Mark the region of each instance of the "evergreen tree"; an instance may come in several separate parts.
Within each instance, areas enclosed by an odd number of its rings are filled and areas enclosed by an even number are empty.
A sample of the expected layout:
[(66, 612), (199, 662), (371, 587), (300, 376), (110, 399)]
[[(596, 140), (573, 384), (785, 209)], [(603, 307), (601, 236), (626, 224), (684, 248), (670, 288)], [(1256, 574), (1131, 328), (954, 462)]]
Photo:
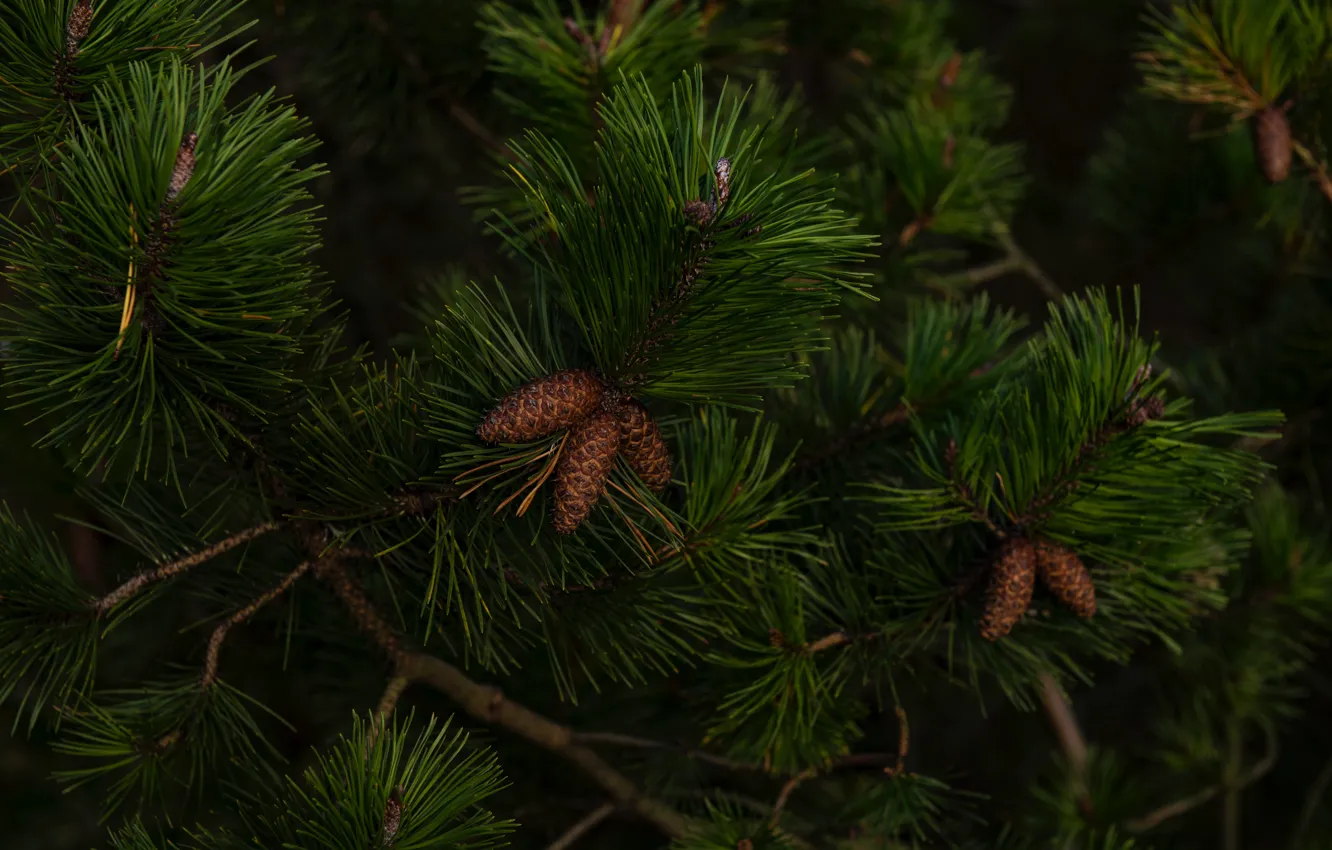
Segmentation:
[[(1088, 269), (1075, 290), (1022, 246), (1022, 219), (1052, 205), (1048, 175), (1009, 131), (1012, 93), (989, 56), (965, 45), (965, 11), (935, 0), (605, 0), (325, 0), (6, 0), (0, 8), (0, 156), (5, 304), (1, 365), (16, 438), (78, 502), (72, 527), (60, 509), (0, 512), (0, 702), (13, 724), (12, 752), (35, 755), (66, 802), (13, 800), (14, 846), (118, 848), (811, 848), (1332, 846), (1322, 641), (1332, 609), (1332, 557), (1323, 538), (1329, 305), (1322, 264), (1332, 192), (1324, 99), (1332, 94), (1332, 6), (1321, 0), (1194, 0), (1130, 10), (1136, 79), (1066, 209), (1045, 216), (1122, 258), (1130, 275)], [(367, 175), (401, 211), (427, 198), (458, 197), (437, 240), (460, 240), (446, 266), (392, 244), (420, 291), (412, 301), (350, 291), (334, 253), (352, 232), (390, 236), (361, 197), (329, 189), (350, 174)], [(1176, 343), (1148, 322), (1164, 291), (1213, 327)], [(1050, 303), (1028, 312), (983, 290), (991, 282), (1018, 282)], [(82, 800), (96, 804), (95, 835), (60, 836)], [(414, 325), (392, 337), (365, 331), (399, 305)]]

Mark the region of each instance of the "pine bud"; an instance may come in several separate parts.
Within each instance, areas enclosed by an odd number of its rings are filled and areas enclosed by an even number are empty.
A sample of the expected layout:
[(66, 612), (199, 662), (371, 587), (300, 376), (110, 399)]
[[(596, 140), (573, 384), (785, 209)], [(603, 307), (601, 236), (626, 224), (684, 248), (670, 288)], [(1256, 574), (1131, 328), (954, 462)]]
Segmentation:
[(1031, 542), (1023, 538), (1016, 538), (1005, 542), (991, 568), (991, 577), (984, 608), (979, 624), (982, 637), (990, 641), (995, 641), (1008, 634), (1021, 618), (1028, 608), (1033, 594), (1036, 574), (1036, 550)]
[(603, 399), (604, 386), (591, 372), (584, 370), (564, 370), (526, 384), (508, 395), (488, 413), (477, 430), (478, 437), (489, 443), (508, 442), (518, 443), (531, 441), (579, 423), (595, 410)]
[(600, 411), (589, 416), (572, 431), (556, 470), (554, 525), (560, 534), (570, 534), (584, 522), (599, 499), (604, 492), (620, 446), (620, 425), (610, 412)]
[(1265, 178), (1272, 183), (1282, 182), (1288, 177), (1291, 165), (1292, 149), (1292, 141), (1290, 125), (1283, 110), (1273, 107), (1268, 107), (1257, 114), (1254, 127), (1254, 140), (1256, 157), (1261, 170)]
[(195, 151), (198, 139), (197, 133), (191, 132), (184, 137), (178, 151), (166, 197), (168, 201), (174, 200), (185, 187), (193, 175), (196, 163), (195, 156)]
[(1091, 618), (1096, 612), (1095, 588), (1089, 571), (1076, 553), (1066, 547), (1050, 542), (1043, 542), (1037, 546), (1036, 561), (1036, 570), (1042, 581), (1056, 598), (1081, 618)]
[(715, 168), (716, 193), (716, 207), (719, 209), (725, 206), (730, 197), (731, 166), (729, 159), (723, 158), (717, 161)]
[(648, 488), (655, 492), (661, 492), (670, 482), (672, 471), (672, 463), (668, 448), (655, 421), (643, 405), (631, 399), (621, 404), (618, 413), (620, 429), (620, 449), (629, 465)]
[(400, 828), (403, 811), (403, 807), (401, 802), (402, 786), (397, 786), (386, 802), (382, 828), (381, 847), (387, 848), (393, 846)]
[(708, 204), (700, 200), (694, 200), (685, 204), (683, 211), (685, 218), (691, 223), (701, 228), (706, 225), (711, 221), (713, 213)]
[(1165, 413), (1165, 404), (1163, 400), (1157, 397), (1151, 397), (1135, 404), (1127, 418), (1128, 425), (1139, 426), (1148, 421), (1162, 418)]
[(90, 32), (94, 12), (91, 0), (79, 0), (72, 11), (67, 23), (67, 33), (66, 54), (72, 57), (78, 53), (78, 45)]

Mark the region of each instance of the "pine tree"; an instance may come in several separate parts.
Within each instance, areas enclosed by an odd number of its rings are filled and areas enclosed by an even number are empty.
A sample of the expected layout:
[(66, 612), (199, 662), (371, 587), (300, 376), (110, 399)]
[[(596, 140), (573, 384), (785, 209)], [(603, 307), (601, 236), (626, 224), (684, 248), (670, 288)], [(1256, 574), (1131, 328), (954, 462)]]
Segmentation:
[[(1137, 268), (1173, 267), (1193, 308), (1223, 330), (1206, 342), (1155, 337), (1152, 287), (1091, 269), (1077, 284), (1045, 271), (1019, 237), (1049, 186), (1007, 128), (1012, 94), (992, 59), (957, 35), (966, 11), (935, 0), (735, 0), (718, 2), (11, 0), (0, 7), (0, 160), (5, 298), (0, 366), (16, 434), (78, 504), (77, 540), (102, 541), (97, 565), (54, 534), (59, 510), (0, 510), (0, 692), (17, 752), (40, 754), (46, 786), (96, 805), (96, 834), (60, 839), (61, 803), (30, 807), (44, 844), (128, 850), (278, 848), (670, 847), (676, 850), (787, 848), (1330, 846), (1327, 689), (1318, 664), (1332, 605), (1332, 556), (1323, 539), (1329, 302), (1320, 274), (1331, 191), (1323, 100), (1332, 90), (1332, 8), (1320, 0), (1198, 0), (1153, 6), (1132, 25), (1136, 80), (1059, 226), (1093, 232)], [(385, 247), (421, 283), (409, 330), (390, 340), (364, 338), (395, 295), (352, 295), (333, 256), (345, 234), (388, 232), (352, 194), (328, 189), (351, 173), (402, 181), (390, 204), (457, 196), (450, 222), (473, 247), (420, 276), (416, 248)], [(994, 281), (1018, 283), (1050, 303), (1024, 312), (983, 290)], [(1187, 258), (1152, 253), (1193, 218), (1206, 237)]]

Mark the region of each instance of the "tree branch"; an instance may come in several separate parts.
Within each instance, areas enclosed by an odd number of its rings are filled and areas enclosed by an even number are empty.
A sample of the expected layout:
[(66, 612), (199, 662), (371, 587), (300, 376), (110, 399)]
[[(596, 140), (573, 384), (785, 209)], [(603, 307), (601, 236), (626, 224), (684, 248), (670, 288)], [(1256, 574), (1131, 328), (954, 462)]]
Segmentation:
[(95, 602), (93, 608), (99, 616), (137, 594), (145, 585), (173, 577), (193, 567), (208, 561), (261, 536), (280, 528), (283, 523), (276, 521), (269, 521), (237, 533), (183, 558), (137, 575)]
[(1050, 673), (1044, 671), (1040, 676), (1043, 703), (1047, 714), (1068, 762), (1083, 813), (1089, 816), (1092, 811), (1090, 792), (1087, 780), (1088, 748), (1070, 704), (1059, 685)]
[(1321, 192), (1332, 202), (1332, 176), (1329, 175), (1327, 166), (1316, 158), (1306, 146), (1299, 142), (1293, 142), (1292, 149), (1312, 172)]
[(312, 561), (303, 561), (274, 587), (234, 614), (227, 620), (215, 628), (209, 640), (201, 683), (201, 688), (205, 690), (216, 683), (221, 647), (228, 633), (232, 628), (248, 619), (287, 590), (312, 567)]
[(398, 636), (380, 616), (359, 585), (339, 561), (329, 560), (316, 565), (316, 572), (340, 598), (354, 621), (381, 648), (394, 664), (396, 676), (408, 681), (427, 684), (446, 695), (467, 714), (480, 721), (501, 727), (563, 758), (580, 769), (601, 787), (618, 807), (635, 812), (672, 838), (682, 837), (691, 832), (691, 821), (663, 803), (643, 795), (634, 783), (606, 762), (593, 750), (575, 742), (572, 731), (505, 697), (498, 688), (477, 683), (453, 665), (428, 654), (404, 649)]
[(736, 771), (763, 771), (762, 765), (737, 761), (693, 748), (677, 747), (667, 743), (625, 734), (610, 732), (574, 732), (573, 737), (574, 742), (590, 744), (599, 743), (649, 749), (678, 751), (686, 757)]
[(606, 803), (592, 811), (573, 825), (559, 838), (548, 846), (547, 850), (567, 850), (575, 844), (581, 837), (614, 813), (617, 807), (612, 803)]
[[(1227, 788), (1224, 784), (1216, 784), (1188, 797), (1176, 801), (1161, 807), (1141, 817), (1126, 822), (1125, 826), (1130, 832), (1139, 833), (1147, 831), (1166, 821), (1192, 810), (1209, 801)], [(1279, 755), (1279, 743), (1274, 729), (1268, 727), (1264, 729), (1267, 739), (1267, 749), (1264, 757), (1234, 782), (1235, 789), (1242, 789), (1264, 777), (1275, 765)]]

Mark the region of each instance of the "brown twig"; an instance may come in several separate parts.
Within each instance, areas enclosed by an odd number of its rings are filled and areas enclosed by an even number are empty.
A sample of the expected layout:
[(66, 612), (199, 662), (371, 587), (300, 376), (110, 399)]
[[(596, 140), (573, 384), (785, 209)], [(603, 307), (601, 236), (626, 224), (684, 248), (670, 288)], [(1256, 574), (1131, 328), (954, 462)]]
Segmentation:
[(396, 633), (382, 618), (354, 579), (340, 562), (330, 559), (316, 564), (316, 574), (332, 588), (361, 630), (379, 646), (394, 664), (396, 677), (429, 685), (447, 696), (467, 714), (480, 721), (501, 727), (563, 758), (584, 772), (601, 787), (618, 807), (635, 812), (672, 838), (680, 838), (691, 831), (690, 820), (663, 803), (646, 796), (626, 777), (606, 762), (593, 750), (574, 741), (574, 732), (505, 697), (499, 689), (476, 682), (455, 666), (429, 654), (406, 650)]
[(232, 535), (190, 555), (135, 576), (95, 602), (93, 608), (100, 616), (135, 595), (146, 585), (173, 577), (223, 554), (235, 548), (281, 527), (282, 523), (277, 521), (268, 521)]
[(1006, 254), (1006, 259), (1033, 281), (1049, 301), (1061, 301), (1064, 296), (1063, 291), (1017, 243), (1008, 226), (995, 213), (992, 227), (996, 238)]
[(817, 774), (817, 770), (813, 767), (805, 769), (789, 778), (780, 791), (773, 808), (769, 821), (769, 827), (776, 828), (780, 821), (780, 816), (792, 793), (805, 781), (812, 778)]
[(548, 846), (547, 850), (567, 850), (575, 844), (580, 838), (614, 813), (618, 807), (613, 803), (605, 803), (587, 814), (572, 826), (555, 841)]
[(386, 725), (402, 695), (410, 683), (406, 678), (399, 676), (393, 676), (389, 681), (376, 708), (372, 726), (368, 733), (367, 740), (367, 753), (372, 749), (379, 736)]
[[(1164, 822), (1194, 809), (1211, 800), (1227, 788), (1225, 784), (1218, 783), (1194, 794), (1163, 806), (1141, 817), (1126, 822), (1125, 826), (1130, 832), (1139, 833), (1152, 829)], [(1274, 767), (1279, 755), (1279, 747), (1275, 730), (1266, 727), (1267, 750), (1263, 758), (1236, 780), (1233, 784), (1234, 790), (1241, 790), (1262, 778)]]
[(232, 628), (248, 619), (287, 590), (312, 567), (312, 561), (303, 561), (275, 586), (235, 613), (223, 623), (217, 626), (211, 635), (207, 650), (203, 674), (201, 678), (201, 689), (207, 689), (216, 683), (221, 647), (228, 633)]
[(1292, 149), (1312, 172), (1321, 192), (1332, 202), (1332, 178), (1329, 174), (1326, 164), (1318, 160), (1306, 146), (1299, 142), (1292, 143)]
[(677, 747), (667, 743), (625, 734), (610, 732), (574, 732), (573, 739), (576, 743), (620, 745), (645, 749), (668, 750), (677, 750), (686, 757), (736, 771), (763, 771), (762, 765), (737, 761), (693, 748)]
[(489, 149), (513, 161), (518, 161), (517, 155), (461, 104), (457, 99), (435, 84), (418, 55), (399, 38), (387, 19), (377, 9), (366, 13), (366, 20), (399, 54), (402, 60), (419, 84), (435, 98), (441, 101), (452, 117), (465, 129)]
[(1049, 672), (1043, 672), (1040, 676), (1042, 691), (1042, 700), (1045, 710), (1067, 760), (1083, 812), (1088, 816), (1091, 812), (1090, 791), (1087, 780), (1088, 748), (1070, 704), (1060, 686)]

